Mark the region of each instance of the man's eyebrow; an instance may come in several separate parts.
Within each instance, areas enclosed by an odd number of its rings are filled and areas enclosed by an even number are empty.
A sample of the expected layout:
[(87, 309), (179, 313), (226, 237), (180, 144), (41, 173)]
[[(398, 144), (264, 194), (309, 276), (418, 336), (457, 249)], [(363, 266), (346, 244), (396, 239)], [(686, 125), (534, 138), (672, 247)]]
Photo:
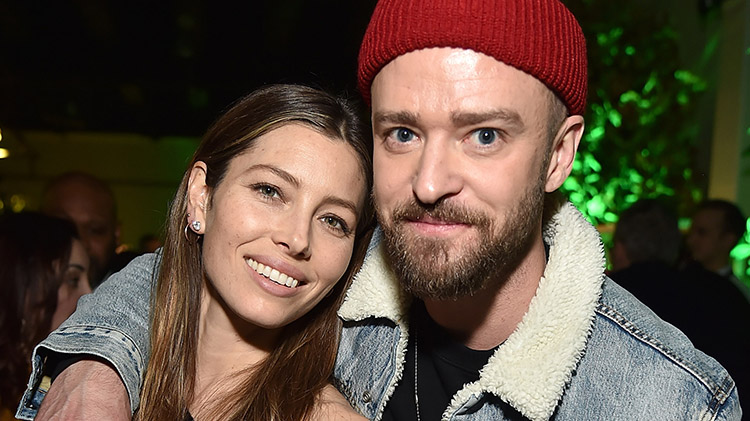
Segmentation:
[[(456, 111), (451, 113), (451, 123), (457, 127), (476, 125), (495, 120), (502, 120), (511, 130), (514, 129), (521, 131), (525, 128), (522, 118), (516, 111), (503, 108), (482, 112), (476, 112)], [(395, 112), (375, 112), (373, 115), (373, 125), (384, 124), (395, 124), (412, 126), (416, 126), (418, 121), (418, 115), (407, 111), (397, 111)]]
[(512, 129), (522, 131), (525, 126), (521, 117), (516, 111), (503, 108), (501, 108), (485, 112), (455, 112), (451, 113), (451, 121), (456, 127), (460, 127), (476, 125), (495, 120), (501, 120)]
[(374, 112), (372, 120), (373, 125), (384, 124), (388, 123), (393, 124), (400, 124), (405, 125), (416, 126), (419, 117), (415, 114), (407, 111), (401, 111), (391, 112), (385, 111), (387, 112)]
[(257, 164), (248, 168), (245, 172), (248, 172), (258, 170), (265, 170), (273, 173), (296, 187), (300, 187), (301, 183), (299, 179), (288, 172), (278, 167), (272, 165), (262, 164)]

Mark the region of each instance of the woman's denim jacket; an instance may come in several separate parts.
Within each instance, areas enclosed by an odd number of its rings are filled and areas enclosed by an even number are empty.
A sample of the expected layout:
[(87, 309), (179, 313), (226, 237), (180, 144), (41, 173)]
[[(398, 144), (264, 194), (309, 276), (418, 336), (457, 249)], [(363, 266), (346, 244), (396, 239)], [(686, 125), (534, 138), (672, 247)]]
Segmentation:
[[(716, 361), (695, 349), (681, 332), (658, 317), (626, 291), (604, 276), (604, 256), (598, 233), (571, 204), (564, 205), (545, 227), (545, 243), (549, 246), (548, 263), (536, 293), (523, 320), (480, 371), (480, 379), (457, 392), (442, 417), (446, 420), (514, 420), (518, 419), (595, 420), (740, 420), (741, 414), (736, 387), (730, 376)], [(399, 288), (396, 278), (384, 260), (377, 234), (363, 268), (356, 278), (339, 313), (345, 323), (335, 371), (335, 385), (364, 416), (378, 420), (402, 373), (407, 340), (410, 297)], [(81, 299), (77, 313), (35, 349), (33, 360), (34, 370), (17, 415), (24, 420), (32, 418), (44, 393), (37, 385), (45, 371), (44, 360), (51, 352), (93, 354), (109, 360), (119, 372), (129, 392), (132, 408), (137, 407), (141, 375), (148, 359), (148, 301), (151, 277), (159, 258), (155, 254), (139, 258), (98, 288), (97, 292)]]

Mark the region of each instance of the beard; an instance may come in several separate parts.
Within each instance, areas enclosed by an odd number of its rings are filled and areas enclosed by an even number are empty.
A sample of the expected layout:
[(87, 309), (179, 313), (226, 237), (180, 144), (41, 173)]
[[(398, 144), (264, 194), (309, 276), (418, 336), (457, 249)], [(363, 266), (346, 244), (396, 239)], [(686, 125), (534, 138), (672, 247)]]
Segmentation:
[[(503, 219), (499, 221), (484, 213), (465, 206), (442, 200), (433, 205), (422, 204), (413, 199), (397, 205), (390, 216), (377, 209), (378, 218), (383, 231), (387, 258), (406, 291), (421, 299), (444, 300), (454, 300), (472, 295), (494, 284), (500, 284), (512, 274), (527, 254), (540, 228), (544, 204), (544, 178), (528, 189), (518, 203), (506, 212)], [(420, 220), (424, 215), (443, 221), (470, 225), (479, 237), (472, 243), (459, 247), (453, 239), (434, 238), (421, 236), (407, 228), (408, 221)]]

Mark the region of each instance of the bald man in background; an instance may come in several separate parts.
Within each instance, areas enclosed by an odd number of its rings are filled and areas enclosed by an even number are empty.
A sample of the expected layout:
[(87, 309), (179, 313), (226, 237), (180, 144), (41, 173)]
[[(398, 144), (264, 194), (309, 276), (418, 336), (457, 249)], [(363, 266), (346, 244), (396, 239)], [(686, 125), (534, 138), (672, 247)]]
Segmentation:
[(116, 250), (120, 240), (120, 228), (117, 218), (115, 197), (109, 186), (101, 180), (89, 174), (81, 172), (68, 172), (55, 177), (45, 188), (42, 199), (41, 211), (46, 214), (71, 220), (75, 225), (91, 261), (89, 279), (93, 290), (110, 275), (125, 266), (135, 255), (131, 253), (117, 254)]

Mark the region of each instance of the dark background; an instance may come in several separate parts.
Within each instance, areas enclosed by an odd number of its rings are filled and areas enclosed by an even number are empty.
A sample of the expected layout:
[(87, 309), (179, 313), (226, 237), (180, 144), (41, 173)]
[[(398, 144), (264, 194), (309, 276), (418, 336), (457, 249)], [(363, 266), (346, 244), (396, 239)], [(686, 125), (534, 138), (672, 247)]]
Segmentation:
[(0, 127), (26, 130), (135, 132), (152, 136), (171, 135), (199, 136), (228, 104), (261, 84), (279, 82), (303, 82), (357, 97), (355, 79), (357, 50), (376, 0), (331, 0), (313, 1), (291, 0), (261, 1), (84, 1), (4, 1), (0, 2)]

